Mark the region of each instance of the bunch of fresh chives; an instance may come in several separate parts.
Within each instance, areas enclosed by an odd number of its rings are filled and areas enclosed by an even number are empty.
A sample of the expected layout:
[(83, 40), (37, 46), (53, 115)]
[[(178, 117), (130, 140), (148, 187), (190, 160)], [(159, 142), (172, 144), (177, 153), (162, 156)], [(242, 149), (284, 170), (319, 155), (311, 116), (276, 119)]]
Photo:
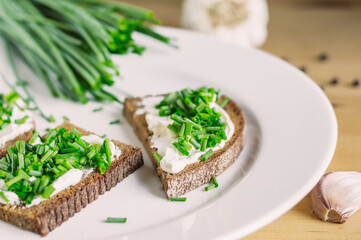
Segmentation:
[(139, 32), (168, 44), (169, 39), (153, 31), (146, 23), (158, 23), (151, 11), (120, 2), (111, 2), (96, 0), (64, 0), (60, 1), (48, 0), (18, 0), (14, 1), (0, 0), (0, 35), (3, 39), (8, 55), (9, 62), (13, 69), (18, 80), (17, 84), (25, 89), (26, 85), (19, 75), (13, 60), (13, 55), (16, 55), (25, 62), (36, 75), (41, 78), (50, 90), (53, 96), (83, 102), (93, 99), (100, 101), (118, 101), (116, 97), (104, 90), (104, 86), (113, 86), (113, 73), (118, 74), (117, 68), (111, 60), (111, 53), (122, 54), (132, 53), (141, 54), (146, 48), (135, 43), (132, 37), (132, 32)]

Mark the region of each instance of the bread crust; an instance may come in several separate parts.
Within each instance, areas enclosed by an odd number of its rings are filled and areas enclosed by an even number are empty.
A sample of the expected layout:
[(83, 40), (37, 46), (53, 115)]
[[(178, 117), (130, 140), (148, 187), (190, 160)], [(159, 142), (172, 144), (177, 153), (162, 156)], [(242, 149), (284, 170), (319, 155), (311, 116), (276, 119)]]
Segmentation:
[[(103, 194), (136, 170), (143, 165), (143, 159), (141, 149), (118, 141), (112, 140), (115, 145), (121, 149), (122, 153), (120, 157), (112, 162), (110, 166), (102, 176), (97, 169), (74, 186), (69, 187), (52, 197), (38, 204), (28, 208), (9, 204), (0, 204), (0, 219), (26, 230), (32, 231), (41, 235), (45, 236), (54, 229), (60, 225), (89, 204), (98, 198), (98, 196)], [(68, 132), (74, 127), (84, 135), (94, 134), (75, 126), (65, 121), (60, 127), (64, 127)]]
[[(165, 172), (158, 164), (153, 155), (158, 149), (151, 147), (151, 137), (153, 133), (148, 129), (148, 125), (145, 119), (145, 114), (136, 114), (137, 110), (142, 107), (141, 102), (142, 98), (126, 98), (124, 104), (124, 114), (129, 123), (131, 124), (137, 136), (143, 144), (162, 183), (167, 198), (178, 197), (209, 182), (213, 176), (217, 176), (227, 169), (238, 157), (244, 145), (245, 133), (245, 118), (241, 109), (234, 101), (230, 100), (224, 108), (229, 115), (235, 127), (235, 131), (232, 137), (228, 140), (223, 148), (216, 151), (205, 162), (201, 161), (187, 165), (181, 172), (173, 174)], [(223, 96), (219, 100), (220, 103), (226, 98)]]

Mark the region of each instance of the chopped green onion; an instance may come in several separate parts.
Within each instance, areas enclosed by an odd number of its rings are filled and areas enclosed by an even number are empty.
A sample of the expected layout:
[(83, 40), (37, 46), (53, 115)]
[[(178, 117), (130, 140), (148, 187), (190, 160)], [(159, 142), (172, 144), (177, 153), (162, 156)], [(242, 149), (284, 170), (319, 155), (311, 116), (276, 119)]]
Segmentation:
[(25, 141), (23, 140), (18, 141), (16, 143), (16, 147), (18, 151), (19, 154), (25, 154)]
[(48, 199), (50, 196), (55, 190), (55, 188), (51, 185), (49, 185), (49, 187), (48, 185), (42, 194), (42, 197), (46, 199)]
[(57, 151), (49, 150), (48, 150), (43, 156), (40, 160), (41, 162), (45, 162), (51, 158), (51, 157), (57, 153)]
[(31, 204), (34, 198), (35, 194), (32, 192), (30, 192), (26, 198), (25, 203), (27, 204)]
[(196, 149), (200, 149), (201, 147), (201, 145), (193, 138), (192, 137), (189, 141)]
[(208, 137), (203, 137), (201, 141), (201, 150), (203, 153), (206, 149), (208, 140)]
[(82, 134), (76, 129), (74, 128), (72, 128), (70, 132), (74, 134), (79, 138), (80, 138)]
[(120, 122), (119, 118), (118, 120), (111, 121), (109, 124), (112, 125), (117, 124), (121, 123)]
[(218, 188), (218, 183), (215, 176), (213, 176), (212, 179), (212, 181), (216, 188), (217, 186)]
[(108, 217), (106, 221), (108, 223), (126, 223), (127, 219), (128, 218), (120, 218)]
[(208, 131), (218, 131), (223, 129), (224, 128), (219, 126), (215, 127), (211, 126), (213, 127), (206, 127), (204, 128)]
[(173, 201), (184, 202), (186, 201), (186, 197), (180, 197), (178, 198), (169, 198), (169, 201)]
[(47, 119), (48, 121), (52, 123), (56, 122), (56, 120), (53, 115), (50, 115)]
[(180, 130), (179, 130), (178, 134), (180, 137), (184, 136), (186, 125), (184, 122), (181, 126)]
[(98, 112), (103, 110), (103, 107), (98, 107), (100, 108), (93, 109), (93, 112)]
[(209, 149), (201, 158), (202, 161), (206, 161), (213, 153), (213, 150), (211, 149)]
[(33, 135), (29, 141), (30, 144), (33, 144), (35, 142), (36, 138), (40, 137), (39, 136), (39, 133), (34, 130), (33, 131)]
[(177, 142), (175, 142), (173, 143), (174, 147), (176, 147), (182, 155), (188, 156), (189, 154), (189, 152), (182, 146)]
[(7, 203), (9, 203), (9, 200), (8, 199), (2, 191), (0, 191), (0, 197)]
[(213, 189), (218, 187), (218, 183), (215, 176), (213, 176), (211, 180), (212, 182), (209, 186), (205, 187), (205, 191), (207, 191), (211, 189)]
[(43, 175), (41, 179), (41, 181), (38, 189), (38, 193), (42, 194), (43, 193), (45, 189), (48, 185), (50, 181), (50, 177)]
[(185, 132), (183, 133), (187, 136), (190, 135), (192, 131), (193, 125), (191, 122), (187, 121), (186, 124)]
[(30, 176), (25, 172), (24, 172), (21, 168), (18, 172), (19, 175), (17, 176), (20, 176), (24, 179), (29, 180)]
[(111, 163), (111, 159), (112, 155), (110, 147), (109, 139), (105, 139), (104, 144), (103, 142), (104, 149), (105, 147), (106, 158), (109, 164)]
[[(73, 168), (82, 169), (82, 167), (93, 168), (98, 167), (101, 174), (104, 174), (109, 167), (111, 159), (110, 140), (105, 138), (103, 145), (97, 144), (91, 145), (82, 139), (79, 130), (73, 129), (68, 133), (63, 127), (59, 129), (49, 129), (47, 134), (44, 138), (45, 142), (33, 146), (23, 141), (16, 141), (15, 146), (8, 149), (6, 156), (0, 159), (0, 178), (5, 179), (5, 184), (8, 189), (18, 195), (19, 199), (27, 204), (31, 203), (35, 195), (42, 195), (43, 198), (48, 198), (54, 190), (51, 184), (57, 179), (69, 170)], [(29, 182), (31, 176), (35, 177), (35, 181)], [(35, 137), (32, 139), (35, 140), (38, 134), (34, 132)]]
[(230, 99), (229, 97), (226, 97), (223, 101), (219, 106), (223, 108), (224, 106), (225, 108), (225, 106), (228, 102)]
[(40, 187), (41, 180), (37, 179), (33, 182), (32, 181), (33, 191), (35, 193), (39, 192), (38, 191), (39, 185)]
[(21, 125), (19, 124), (24, 124), (25, 122), (29, 117), (30, 116), (24, 116), (24, 117), (20, 119), (17, 119), (13, 122), (16, 124)]
[(106, 138), (108, 136), (105, 134), (100, 137), (102, 138)]
[(209, 184), (211, 185), (205, 187), (205, 191), (209, 191), (208, 190), (216, 188), (215, 184), (211, 183), (213, 184)]
[(178, 129), (173, 125), (168, 125), (167, 128), (171, 130), (171, 131), (177, 135), (178, 133)]
[(156, 160), (158, 163), (159, 165), (162, 158), (158, 153), (159, 152), (155, 152), (153, 155)]
[(23, 178), (23, 177), (19, 175), (17, 176), (16, 176), (5, 183), (6, 186), (9, 187), (18, 182), (22, 180)]
[(37, 170), (32, 170), (32, 168), (29, 172), (30, 177), (31, 176), (40, 177), (42, 176), (42, 172)]
[(63, 119), (69, 122), (70, 120), (67, 116), (63, 116)]
[(179, 116), (174, 114), (170, 116), (170, 120), (171, 119), (179, 123), (183, 123), (185, 121)]

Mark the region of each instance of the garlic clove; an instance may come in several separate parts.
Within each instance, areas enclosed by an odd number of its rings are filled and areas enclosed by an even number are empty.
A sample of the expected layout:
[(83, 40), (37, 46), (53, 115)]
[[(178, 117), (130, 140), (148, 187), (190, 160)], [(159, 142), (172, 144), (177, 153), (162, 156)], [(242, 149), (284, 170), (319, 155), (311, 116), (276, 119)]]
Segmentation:
[(311, 192), (312, 205), (314, 213), (322, 220), (338, 223), (343, 223), (347, 221), (349, 217), (361, 208), (361, 173), (352, 171), (336, 171), (325, 174)]
[(183, 3), (181, 22), (182, 27), (199, 31), (211, 34), (226, 42), (234, 43), (246, 47), (257, 47), (262, 45), (265, 41), (267, 37), (268, 11), (267, 0), (184, 0)]

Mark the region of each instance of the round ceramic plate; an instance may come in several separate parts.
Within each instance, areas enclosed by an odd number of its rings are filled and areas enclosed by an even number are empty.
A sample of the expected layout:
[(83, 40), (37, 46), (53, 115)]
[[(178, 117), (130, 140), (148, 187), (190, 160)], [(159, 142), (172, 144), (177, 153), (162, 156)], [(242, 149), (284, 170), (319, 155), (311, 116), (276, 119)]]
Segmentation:
[[(143, 56), (114, 56), (114, 60), (120, 64), (121, 78), (111, 90), (122, 99), (127, 94), (135, 96), (143, 96), (147, 94), (165, 93), (187, 87), (193, 88), (204, 86), (219, 88), (225, 94), (231, 97), (244, 110), (247, 122), (245, 147), (237, 161), (218, 178), (219, 188), (206, 192), (203, 186), (185, 195), (187, 202), (168, 202), (148, 157), (143, 150), (145, 164), (132, 175), (49, 234), (47, 239), (233, 239), (245, 236), (257, 230), (279, 217), (291, 208), (309, 192), (325, 171), (334, 153), (337, 136), (337, 123), (331, 104), (318, 86), (308, 77), (296, 68), (277, 58), (261, 51), (252, 49), (245, 49), (232, 45), (225, 44), (207, 36), (190, 32), (166, 28), (158, 28), (164, 34), (175, 38), (179, 49), (175, 49), (137, 35), (138, 42), (147, 46), (147, 50)], [(59, 125), (65, 115), (72, 123), (101, 135), (106, 134), (108, 137), (143, 147), (122, 115), (122, 106), (118, 104), (108, 104), (90, 103), (83, 105), (52, 98), (43, 84), (26, 69), (21, 67), (22, 74), (29, 80), (29, 88), (44, 112), (55, 115)], [(19, 229), (0, 220), (0, 233), (10, 239), (40, 239), (39, 235)], [(108, 217), (127, 217), (128, 221), (124, 224), (110, 224), (103, 221)], [(0, 66), (3, 73), (11, 80), (12, 76), (3, 56)], [(42, 130), (51, 125), (37, 116), (37, 128)], [(0, 85), (1, 93), (6, 91), (5, 84), (1, 80)], [(121, 120), (120, 124), (110, 125), (109, 121)], [(103, 107), (103, 111), (94, 113), (92, 109)]]

